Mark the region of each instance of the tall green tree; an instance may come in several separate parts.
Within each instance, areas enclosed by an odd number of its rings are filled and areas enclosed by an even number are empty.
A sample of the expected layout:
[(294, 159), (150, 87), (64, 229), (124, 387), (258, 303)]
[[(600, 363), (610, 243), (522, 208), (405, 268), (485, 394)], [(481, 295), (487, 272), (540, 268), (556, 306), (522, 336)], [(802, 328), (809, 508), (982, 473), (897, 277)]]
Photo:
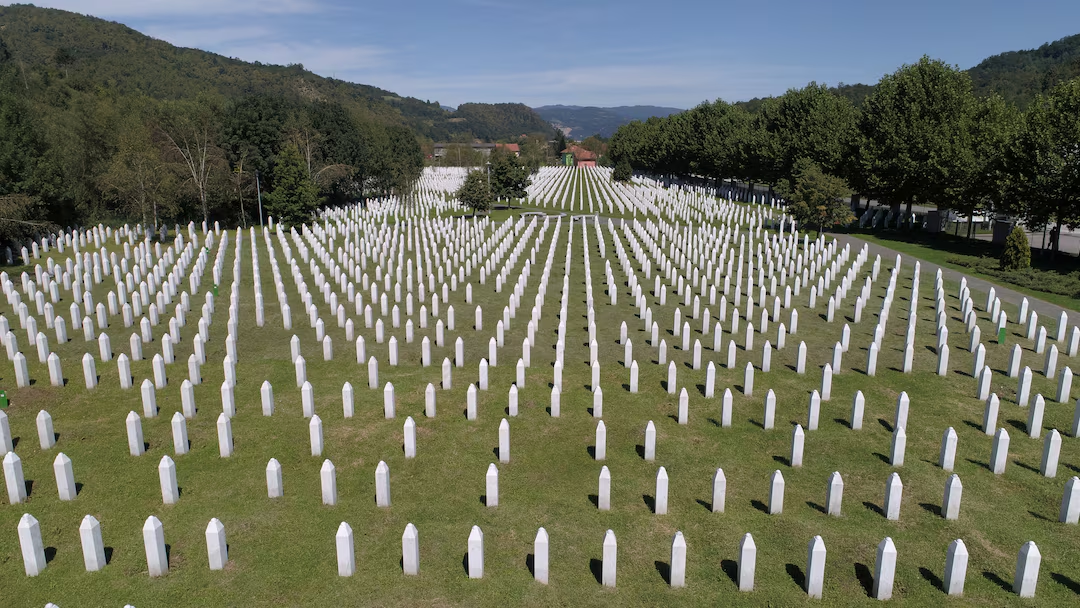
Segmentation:
[(494, 198), (501, 199), (523, 199), (526, 195), (526, 189), (531, 183), (529, 170), (519, 158), (501, 148), (497, 148), (490, 156), (490, 175), (491, 193)]
[(832, 226), (848, 223), (855, 218), (844, 198), (852, 193), (850, 189), (843, 179), (825, 173), (820, 166), (811, 160), (806, 158), (797, 160), (793, 169), (792, 190), (788, 195), (789, 203), (787, 210), (801, 225), (812, 226), (817, 229), (818, 234)]
[[(1028, 227), (1055, 225), (1054, 236), (1058, 236), (1062, 227), (1074, 228), (1080, 225), (1080, 78), (1056, 85), (1048, 94), (1038, 96), (1027, 113), (1014, 150), (1016, 191), (1024, 203), (1020, 211)], [(1051, 250), (1055, 256), (1059, 248), (1059, 237), (1051, 240)]]
[(486, 173), (481, 170), (475, 170), (468, 173), (464, 182), (459, 188), (455, 195), (459, 202), (467, 208), (471, 210), (474, 217), (478, 211), (488, 211), (491, 207), (493, 198)]
[(423, 170), (424, 160), (420, 145), (414, 133), (406, 127), (398, 125), (392, 125), (386, 128), (386, 147), (381, 156), (383, 161), (380, 182), (383, 193), (407, 197), (412, 193), (412, 189)]
[(319, 203), (318, 188), (308, 173), (305, 160), (295, 143), (289, 143), (282, 149), (273, 172), (275, 188), (263, 198), (267, 214), (273, 216), (277, 221), (286, 225), (297, 225), (310, 220)]
[(1022, 117), (1015, 105), (1007, 102), (999, 95), (994, 94), (989, 97), (975, 100), (974, 116), (970, 124), (970, 146), (957, 164), (958, 172), (953, 187), (947, 194), (948, 198), (939, 202), (939, 207), (949, 207), (968, 217), (967, 236), (972, 236), (974, 214), (998, 211), (1007, 211), (1006, 206), (1013, 180), (1008, 167), (1008, 153), (1019, 133)]
[(159, 208), (166, 199), (172, 199), (166, 193), (172, 184), (173, 175), (167, 168), (160, 149), (153, 140), (153, 133), (151, 128), (138, 113), (134, 112), (127, 115), (121, 124), (116, 152), (110, 161), (107, 169), (100, 179), (101, 184), (106, 193), (117, 198), (129, 213), (139, 217), (141, 223), (156, 231), (159, 225)]
[(756, 150), (762, 157), (759, 162), (760, 174), (756, 177), (765, 183), (774, 184), (793, 176), (796, 162), (801, 159), (808, 159), (821, 166), (824, 171), (837, 175), (843, 170), (845, 161), (858, 133), (855, 108), (848, 100), (832, 93), (826, 85), (812, 82), (802, 89), (790, 89), (782, 96), (765, 100), (760, 111), (752, 118), (762, 137), (756, 143)]
[(857, 189), (890, 203), (896, 211), (905, 203), (909, 215), (914, 202), (933, 204), (950, 200), (964, 174), (971, 152), (971, 125), (975, 107), (969, 75), (957, 68), (924, 56), (918, 63), (904, 66), (881, 79), (874, 92), (865, 102), (860, 116), (859, 169), (854, 176)]
[(40, 118), (34, 110), (6, 48), (0, 40), (0, 242), (10, 243), (44, 231), (52, 226), (50, 206), (58, 203), (63, 189), (62, 176), (59, 165), (49, 146)]

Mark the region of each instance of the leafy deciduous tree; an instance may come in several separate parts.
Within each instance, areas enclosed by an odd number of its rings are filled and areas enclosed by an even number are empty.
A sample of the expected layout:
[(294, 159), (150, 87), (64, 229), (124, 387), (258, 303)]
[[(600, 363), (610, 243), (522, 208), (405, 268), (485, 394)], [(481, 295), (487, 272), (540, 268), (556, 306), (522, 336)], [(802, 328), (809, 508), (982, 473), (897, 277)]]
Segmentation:
[(479, 211), (486, 211), (490, 209), (492, 202), (492, 195), (485, 172), (480, 170), (476, 170), (468, 173), (464, 182), (455, 195), (459, 202), (471, 210), (474, 216)]

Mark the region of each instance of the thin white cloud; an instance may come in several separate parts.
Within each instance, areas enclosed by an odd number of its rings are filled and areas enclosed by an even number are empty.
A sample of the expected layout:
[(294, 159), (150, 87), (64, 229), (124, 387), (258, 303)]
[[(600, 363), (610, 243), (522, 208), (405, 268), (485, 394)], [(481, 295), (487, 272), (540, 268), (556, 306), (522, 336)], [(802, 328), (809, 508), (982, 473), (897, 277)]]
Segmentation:
[(35, 0), (35, 5), (39, 7), (61, 9), (99, 17), (112, 18), (134, 17), (139, 18), (152, 18), (186, 16), (194, 17), (212, 15), (237, 14), (286, 14), (309, 13), (319, 9), (319, 0)]

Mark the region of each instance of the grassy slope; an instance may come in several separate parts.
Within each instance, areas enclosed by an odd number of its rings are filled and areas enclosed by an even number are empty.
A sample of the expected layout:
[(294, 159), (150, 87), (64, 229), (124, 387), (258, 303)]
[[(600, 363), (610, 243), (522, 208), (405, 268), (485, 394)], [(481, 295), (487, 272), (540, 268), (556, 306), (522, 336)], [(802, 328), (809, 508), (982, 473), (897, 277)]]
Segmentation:
[[(200, 414), (188, 423), (193, 452), (176, 458), (182, 496), (177, 506), (161, 506), (155, 469), (162, 454), (173, 454), (168, 420), (178, 408), (182, 362), (170, 368), (170, 387), (157, 393), (161, 416), (143, 422), (150, 452), (136, 459), (127, 454), (123, 419), (129, 410), (142, 411), (137, 390), (120, 391), (114, 363), (98, 363), (103, 384), (94, 392), (84, 390), (76, 359), (87, 349), (81, 337), (59, 348), (71, 384), (63, 388), (48, 387), (46, 369), (32, 357), (33, 388), (12, 391), (11, 425), (33, 492), (26, 506), (0, 505), (0, 578), (18, 605), (132, 604), (137, 605), (505, 605), (509, 604), (586, 605), (797, 605), (807, 602), (797, 583), (811, 536), (821, 534), (829, 548), (824, 605), (868, 605), (866, 568), (873, 571), (875, 546), (885, 535), (895, 538), (899, 553), (895, 601), (921, 606), (947, 600), (932, 582), (941, 573), (947, 544), (963, 537), (971, 554), (965, 599), (948, 599), (950, 605), (1023, 605), (1001, 585), (1011, 585), (1016, 552), (1024, 540), (1036, 540), (1043, 552), (1040, 605), (1065, 605), (1076, 598), (1079, 530), (1055, 523), (1063, 482), (1080, 464), (1074, 438), (1065, 438), (1059, 479), (1044, 479), (1036, 472), (1043, 444), (1020, 431), (1025, 415), (1011, 399), (1016, 383), (995, 372), (994, 390), (1003, 397), (1001, 421), (1013, 436), (1009, 469), (997, 479), (985, 468), (992, 441), (976, 428), (983, 412), (968, 374), (971, 360), (949, 284), (952, 371), (943, 379), (933, 374), (931, 276), (924, 276), (915, 373), (899, 374), (909, 276), (903, 276), (874, 380), (861, 373), (875, 314), (853, 326), (852, 347), (822, 413), (820, 430), (808, 434), (804, 468), (787, 467), (791, 424), (806, 418), (807, 393), (819, 385), (818, 363), (826, 361), (842, 326), (803, 309), (798, 336), (773, 355), (772, 372), (758, 375), (753, 397), (736, 394), (733, 428), (718, 428), (720, 400), (706, 401), (697, 389), (706, 373), (686, 368), (687, 354), (668, 348), (691, 395), (689, 426), (673, 421), (678, 399), (661, 389), (667, 370), (657, 364), (624, 285), (615, 308), (605, 302), (602, 260), (591, 251), (612, 485), (613, 511), (600, 514), (590, 501), (601, 465), (590, 458), (596, 420), (591, 419), (581, 231), (574, 234), (562, 418), (546, 414), (567, 227), (564, 223), (519, 417), (511, 419), (512, 463), (500, 466), (500, 507), (482, 506), (483, 487), (525, 327), (524, 311), (511, 326), (475, 422), (464, 418), (465, 393), (507, 295), (473, 283), (477, 301), (487, 310), (484, 332), (474, 332), (462, 289), (451, 296), (466, 349), (466, 368), (455, 371), (453, 390), (438, 392), (438, 417), (423, 416), (423, 386), (439, 379), (439, 367), (419, 368), (419, 341), (402, 347), (402, 367), (385, 367), (386, 345), (368, 344), (383, 363), (381, 378), (397, 386), (398, 419), (382, 419), (382, 391), (370, 391), (341, 329), (331, 327), (336, 360), (323, 363), (311, 329), (294, 314), (326, 436), (325, 456), (337, 465), (339, 505), (320, 505), (318, 471), (323, 458), (311, 457), (288, 348), (276, 308), (268, 304), (266, 328), (255, 329), (248, 241), (243, 260), (234, 458), (218, 459), (215, 430), (226, 310), (218, 308), (202, 386), (195, 387)], [(890, 467), (878, 454), (888, 454), (894, 400), (905, 389), (912, 399), (901, 521), (888, 522), (878, 513)], [(934, 513), (948, 475), (935, 466), (941, 434), (951, 424), (960, 436), (956, 470), (965, 483), (961, 520), (947, 523)], [(24, 577), (14, 527), (24, 511), (35, 514), (56, 557), (38, 579)], [(100, 573), (84, 573), (76, 528), (86, 512), (98, 516), (113, 561)], [(171, 553), (168, 577), (148, 578), (139, 528), (150, 513), (162, 519)], [(739, 595), (729, 574), (740, 536), (751, 531), (758, 545), (756, 592)], [(689, 547), (687, 589), (670, 590), (662, 577), (674, 531), (683, 530)], [(227, 571), (208, 571), (203, 533), (211, 516), (224, 521), (231, 547)], [(605, 590), (593, 575), (605, 530), (611, 528), (619, 539), (619, 587)], [(349, 521), (356, 535), (357, 575), (344, 580), (336, 575), (333, 536), (340, 521)], [(71, 456), (83, 492), (72, 504), (57, 501), (50, 461), (61, 450)], [(539, 525), (551, 533), (551, 585), (535, 585), (525, 564)], [(403, 579), (399, 568), (401, 531), (410, 520), (420, 529), (421, 576)], [(641, 394), (628, 394), (617, 327), (626, 320), (641, 368)], [(485, 530), (485, 579), (467, 580), (462, 561), (472, 524)], [(767, 500), (768, 475), (779, 468), (788, 480), (784, 514), (770, 517), (753, 505)], [(846, 481), (843, 518), (822, 515), (827, 475), (836, 469)], [(666, 466), (671, 478), (670, 514), (656, 517), (648, 509), (658, 465)], [(38, 450), (33, 419), (40, 407), (52, 412), (60, 439), (53, 451)], [(391, 466), (393, 507), (375, 508), (372, 476), (380, 458)], [(273, 502), (265, 497), (264, 467), (271, 456), (283, 463), (286, 496)], [(729, 481), (726, 514), (709, 513), (711, 473), (722, 465)], [(857, 433), (844, 425), (855, 389), (867, 394), (866, 427)], [(402, 423), (408, 414), (418, 422), (419, 457), (407, 462), (402, 455)], [(757, 426), (766, 389), (778, 393), (777, 430), (765, 432)], [(658, 424), (658, 461), (647, 463), (637, 453), (648, 420)], [(258, 390), (265, 378), (274, 384), (278, 410), (272, 418), (261, 417)], [(342, 420), (339, 390), (346, 379), (357, 388), (356, 418)], [(1071, 405), (1047, 406), (1046, 427), (1069, 428)], [(523, 301), (532, 301), (549, 243), (543, 242)], [(742, 349), (737, 370), (718, 369), (718, 387), (742, 385)], [(809, 345), (808, 374), (793, 373), (798, 338)], [(265, 249), (259, 248), (264, 295), (273, 303), (272, 277)], [(1007, 347), (988, 344), (988, 363), (997, 371), (1006, 364)], [(661, 325), (670, 324), (675, 299), (669, 295), (667, 307), (652, 306)], [(1050, 394), (1055, 383), (1036, 374), (1034, 391)], [(176, 357), (183, 362), (190, 351), (190, 325)], [(150, 373), (146, 361), (133, 364), (137, 384)], [(1025, 350), (1024, 363), (1040, 369), (1042, 357)], [(877, 311), (884, 288), (880, 281), (868, 311)], [(117, 353), (126, 331), (110, 328)], [(436, 362), (452, 349), (433, 348)], [(760, 338), (750, 360), (760, 364)], [(293, 284), (286, 278), (291, 303), (297, 302)], [(1013, 331), (1009, 340), (1030, 344)]]
[[(1000, 278), (980, 272), (975, 268), (962, 266), (948, 261), (956, 256), (954, 252), (920, 243), (901, 239), (885, 238), (885, 234), (879, 235), (866, 232), (861, 232), (854, 235), (859, 238), (894, 250), (906, 256), (916, 257), (939, 265), (948, 268), (995, 283), (1001, 282)], [(1013, 290), (1057, 305), (1072, 310), (1080, 310), (1080, 299), (1058, 294), (1041, 291), (1014, 284), (1008, 282), (1007, 287)]]

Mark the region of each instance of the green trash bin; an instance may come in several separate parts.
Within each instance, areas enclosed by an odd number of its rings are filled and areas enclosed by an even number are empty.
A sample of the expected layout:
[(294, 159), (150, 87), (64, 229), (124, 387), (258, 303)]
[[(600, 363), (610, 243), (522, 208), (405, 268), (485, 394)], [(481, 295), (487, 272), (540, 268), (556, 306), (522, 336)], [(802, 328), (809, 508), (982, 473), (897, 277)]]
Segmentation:
[(218, 296), (218, 285), (214, 283), (212, 291), (215, 298)]
[(0, 390), (0, 409), (6, 409), (9, 404), (9, 400), (6, 394), (6, 391)]

